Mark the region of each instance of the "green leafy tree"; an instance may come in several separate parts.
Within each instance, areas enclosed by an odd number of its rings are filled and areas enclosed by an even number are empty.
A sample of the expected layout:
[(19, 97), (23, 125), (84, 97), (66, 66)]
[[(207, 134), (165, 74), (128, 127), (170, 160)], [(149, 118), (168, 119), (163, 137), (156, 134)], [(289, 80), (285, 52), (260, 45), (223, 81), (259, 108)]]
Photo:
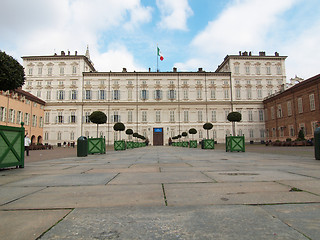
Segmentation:
[(127, 129), (125, 132), (128, 136), (133, 135), (133, 130), (131, 129)]
[(235, 122), (240, 122), (242, 118), (242, 117), (241, 113), (237, 112), (230, 112), (227, 117), (227, 118), (231, 123), (232, 121), (233, 136), (237, 135), (235, 133)]
[(89, 120), (93, 123), (97, 124), (97, 139), (98, 137), (98, 126), (99, 124), (103, 124), (106, 123), (107, 119), (107, 118), (106, 114), (100, 111), (95, 111), (89, 116)]
[(193, 139), (193, 135), (196, 134), (197, 132), (198, 131), (194, 128), (190, 128), (192, 129), (189, 129), (189, 134), (191, 134), (192, 135), (192, 139)]
[(298, 133), (298, 139), (297, 140), (301, 141), (305, 140), (305, 137), (303, 129), (301, 128)]
[(16, 89), (20, 87), (24, 84), (25, 80), (24, 68), (21, 66), (19, 62), (12, 57), (8, 55), (4, 52), (0, 51), (0, 90), (4, 90), (4, 91)]
[(115, 123), (113, 128), (114, 128), (115, 131), (119, 131), (120, 133), (120, 140), (121, 138), (121, 131), (124, 131), (125, 129), (125, 125), (123, 123), (119, 122), (118, 122), (116, 123)]
[(207, 132), (207, 139), (209, 139), (209, 129), (210, 131), (213, 127), (213, 124), (209, 123), (205, 123), (203, 126), (203, 127)]
[(188, 135), (188, 133), (186, 132), (182, 132), (182, 134), (180, 134), (184, 137), (187, 137)]

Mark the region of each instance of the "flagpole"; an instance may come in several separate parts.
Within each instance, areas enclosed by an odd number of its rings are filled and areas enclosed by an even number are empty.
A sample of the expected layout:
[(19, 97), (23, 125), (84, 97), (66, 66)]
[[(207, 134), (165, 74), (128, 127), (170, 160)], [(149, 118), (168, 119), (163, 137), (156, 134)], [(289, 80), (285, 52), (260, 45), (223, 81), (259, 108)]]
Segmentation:
[(157, 62), (157, 72), (159, 72), (158, 65), (158, 43), (157, 46), (156, 52)]

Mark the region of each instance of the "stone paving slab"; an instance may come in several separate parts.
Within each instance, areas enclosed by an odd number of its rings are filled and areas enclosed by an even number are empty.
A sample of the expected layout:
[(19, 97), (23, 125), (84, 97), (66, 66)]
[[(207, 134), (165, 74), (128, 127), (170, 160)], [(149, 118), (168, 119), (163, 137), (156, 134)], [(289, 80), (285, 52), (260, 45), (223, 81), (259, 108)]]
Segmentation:
[(180, 207), (124, 208), (104, 208), (76, 209), (58, 224), (51, 229), (41, 237), (42, 240), (47, 239), (84, 239), (88, 240), (93, 239), (149, 239), (158, 240), (166, 239), (171, 240), (175, 239), (194, 240), (232, 240), (236, 239), (245, 240), (255, 240), (286, 239), (307, 240), (308, 238), (278, 219), (273, 217), (264, 210), (257, 206), (233, 206), (228, 206)]
[(160, 172), (160, 168), (158, 167), (143, 167), (137, 168), (137, 167), (135, 168), (98, 168), (94, 168), (90, 169), (87, 173), (145, 173)]
[(1, 186), (0, 191), (0, 206), (7, 203), (18, 199), (31, 194), (39, 191), (45, 188), (41, 187), (27, 187), (29, 188), (21, 187), (13, 187)]
[(299, 174), (303, 176), (308, 176), (320, 179), (320, 171), (318, 170), (306, 170), (299, 168), (301, 169), (288, 169), (287, 171), (291, 173)]
[(161, 184), (154, 185), (153, 183), (148, 185), (117, 185), (95, 186), (50, 187), (30, 195), (8, 204), (0, 206), (0, 209), (45, 209), (68, 208), (108, 207), (119, 206), (161, 206), (165, 205), (162, 188)]
[(142, 173), (138, 174), (132, 173), (121, 173), (108, 184), (145, 184), (164, 183), (168, 183), (199, 182), (212, 182), (214, 181), (210, 178), (199, 172), (173, 172), (175, 173), (169, 172), (162, 172), (158, 173)]
[(320, 238), (320, 226), (319, 228), (320, 220), (320, 204), (301, 204), (297, 205), (288, 205), (266, 206), (261, 207), (271, 214), (276, 217), (289, 226), (304, 234), (310, 238), (315, 240)]
[(95, 173), (89, 174), (83, 173), (85, 174), (70, 174), (48, 175), (44, 175), (31, 177), (27, 179), (8, 184), (7, 186), (38, 186), (77, 186), (81, 185), (85, 186), (90, 185), (102, 185), (106, 184), (117, 175), (114, 173), (105, 173), (103, 174), (99, 173)]
[(213, 205), (236, 204), (272, 204), (293, 203), (320, 202), (320, 196), (304, 192), (290, 192), (291, 187), (272, 182), (258, 182), (254, 183), (248, 182), (246, 183), (217, 183), (195, 184), (165, 184), (164, 187), (168, 206), (202, 205)]
[(0, 175), (0, 186), (3, 185), (13, 182), (25, 179), (30, 177), (31, 176), (19, 175), (6, 175), (2, 174), (4, 175)]
[(44, 232), (50, 228), (70, 212), (72, 210), (68, 210), (32, 210), (10, 211), (0, 211), (0, 217), (1, 221), (0, 228), (0, 240), (19, 240), (21, 239), (26, 240), (32, 240), (36, 239), (41, 236)]
[(311, 180), (312, 178), (305, 176), (298, 175), (296, 174), (288, 173), (281, 171), (274, 170), (272, 171), (245, 171), (223, 172), (205, 172), (207, 175), (215, 179), (216, 181), (221, 182), (238, 182), (259, 181), (267, 181), (288, 180)]
[(280, 181), (278, 182), (292, 187), (293, 187), (306, 191), (316, 194), (320, 196), (320, 181), (318, 180), (303, 181), (299, 181), (293, 180), (295, 181)]

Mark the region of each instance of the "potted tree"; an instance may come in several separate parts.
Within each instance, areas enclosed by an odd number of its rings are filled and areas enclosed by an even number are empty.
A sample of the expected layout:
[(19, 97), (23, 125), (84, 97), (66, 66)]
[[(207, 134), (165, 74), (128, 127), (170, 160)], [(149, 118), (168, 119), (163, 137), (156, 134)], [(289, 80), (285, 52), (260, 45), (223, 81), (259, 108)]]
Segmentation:
[(101, 111), (95, 111), (90, 114), (89, 119), (91, 122), (97, 124), (97, 138), (88, 138), (88, 154), (101, 153), (106, 153), (105, 138), (99, 138), (98, 135), (98, 128), (99, 124), (103, 124), (106, 123), (107, 119), (107, 117), (105, 113)]
[(197, 148), (197, 141), (195, 140), (193, 140), (193, 136), (195, 133), (196, 135), (197, 131), (195, 128), (191, 128), (190, 130), (189, 128), (189, 134), (191, 134), (192, 136), (192, 140), (190, 140), (189, 145), (190, 148)]
[(98, 128), (99, 124), (103, 124), (106, 123), (107, 119), (107, 118), (106, 114), (100, 111), (95, 111), (91, 113), (89, 117), (89, 120), (93, 123), (97, 124), (97, 139), (98, 137)]
[(230, 112), (227, 117), (227, 118), (232, 124), (233, 136), (226, 136), (226, 151), (231, 151), (229, 152), (236, 151), (240, 151), (245, 152), (245, 140), (244, 136), (236, 136), (235, 131), (235, 122), (240, 122), (242, 118), (242, 117), (241, 113), (237, 112)]
[(120, 140), (115, 140), (114, 143), (114, 148), (116, 151), (121, 150), (125, 150), (125, 141), (123, 140), (121, 140), (121, 131), (124, 131), (125, 129), (125, 125), (123, 123), (119, 122), (117, 122), (116, 124), (115, 122), (113, 129), (114, 127), (114, 130), (119, 132), (120, 133), (119, 136)]
[(139, 146), (138, 138), (139, 134), (137, 133), (133, 133), (133, 137), (137, 138), (136, 139), (136, 141), (134, 143), (134, 148), (138, 148)]
[(296, 144), (294, 145), (299, 146), (304, 146), (305, 144), (305, 137), (303, 129), (301, 128), (298, 133), (298, 138), (296, 140)]
[(133, 130), (132, 129), (128, 129), (124, 132), (128, 135), (129, 139), (130, 140), (126, 142), (126, 148), (128, 149), (132, 149), (133, 147), (133, 141), (131, 141), (130, 136), (133, 135)]
[(207, 132), (207, 139), (203, 139), (202, 141), (202, 145), (201, 145), (203, 149), (214, 149), (214, 141), (213, 139), (209, 139), (209, 129), (210, 131), (213, 127), (214, 126), (210, 123), (205, 123), (203, 126), (203, 127)]
[[(182, 144), (183, 147), (188, 147), (188, 141), (183, 141)], [(182, 132), (181, 136), (182, 135), (185, 139), (188, 135), (188, 133), (187, 132)]]

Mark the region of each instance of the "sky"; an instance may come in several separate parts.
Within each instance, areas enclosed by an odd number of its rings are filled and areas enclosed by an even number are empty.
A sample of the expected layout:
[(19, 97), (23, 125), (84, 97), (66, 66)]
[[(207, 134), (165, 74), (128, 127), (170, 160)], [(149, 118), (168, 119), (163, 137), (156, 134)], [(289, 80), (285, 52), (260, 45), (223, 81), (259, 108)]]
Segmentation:
[(236, 55), (241, 51), (251, 51), (253, 55), (258, 55), (259, 51), (265, 51), (267, 55), (273, 55), (276, 51), (282, 56), (288, 56), (286, 63), (287, 81), (296, 76), (306, 79), (319, 74), (320, 34), (320, 0), (137, 0), (0, 0), (0, 7), (0, 50), (4, 51), (22, 63), (22, 56), (52, 55), (64, 51), (84, 55), (88, 45), (90, 52), (90, 57), (97, 71), (121, 71), (125, 67), (129, 71), (157, 71), (157, 45), (164, 57), (163, 61), (158, 61), (158, 67), (161, 72), (172, 71), (172, 67), (177, 67), (179, 71), (196, 71), (200, 66), (206, 71), (215, 71), (226, 55)]

